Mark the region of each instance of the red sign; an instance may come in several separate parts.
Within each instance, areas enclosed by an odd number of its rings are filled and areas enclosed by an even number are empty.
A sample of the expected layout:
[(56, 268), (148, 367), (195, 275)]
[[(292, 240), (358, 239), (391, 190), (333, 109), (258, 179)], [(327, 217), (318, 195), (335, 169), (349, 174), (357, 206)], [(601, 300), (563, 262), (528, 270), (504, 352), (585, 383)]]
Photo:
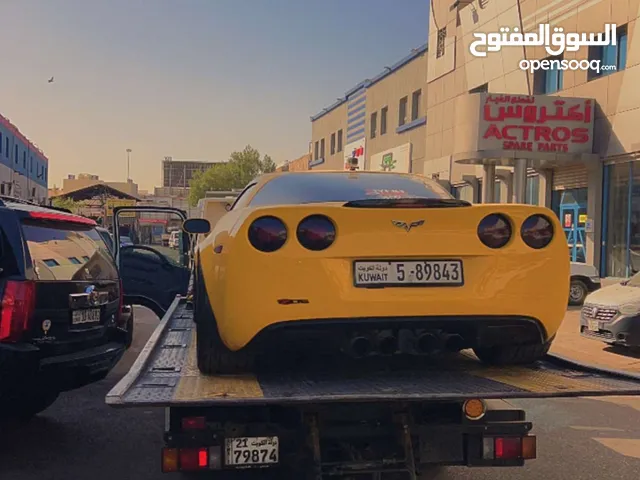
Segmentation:
[[(488, 95), (482, 113), (482, 150), (512, 150), (536, 152), (567, 153), (587, 152), (591, 149), (593, 121), (593, 111), (592, 100), (574, 99), (555, 99), (551, 97)], [(540, 103), (553, 103), (546, 105)]]

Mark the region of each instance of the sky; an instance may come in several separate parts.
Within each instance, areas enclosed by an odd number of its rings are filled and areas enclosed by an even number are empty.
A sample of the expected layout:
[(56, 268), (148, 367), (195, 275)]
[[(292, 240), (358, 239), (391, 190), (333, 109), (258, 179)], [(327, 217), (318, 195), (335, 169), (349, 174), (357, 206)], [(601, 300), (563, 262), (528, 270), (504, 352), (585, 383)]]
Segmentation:
[(311, 133), (310, 116), (329, 105), (362, 80), (371, 77), (427, 41), (429, 2), (422, 0), (1, 0), (0, 16), (4, 23), (0, 33), (3, 57), (0, 79), (0, 110), (49, 157), (49, 186), (60, 185), (67, 174), (92, 173), (109, 182), (126, 180), (126, 148), (131, 148), (131, 178), (143, 189), (151, 190), (160, 183), (162, 158), (210, 160), (223, 159), (250, 144), (279, 163), (307, 154)]

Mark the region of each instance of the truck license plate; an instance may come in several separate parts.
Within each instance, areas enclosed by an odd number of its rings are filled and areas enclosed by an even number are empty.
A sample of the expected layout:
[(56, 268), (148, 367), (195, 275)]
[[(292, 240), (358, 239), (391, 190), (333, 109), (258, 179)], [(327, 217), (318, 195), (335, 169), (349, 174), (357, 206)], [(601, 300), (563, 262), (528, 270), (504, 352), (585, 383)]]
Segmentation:
[(277, 464), (279, 461), (279, 437), (247, 437), (229, 438), (225, 439), (225, 464), (231, 466), (261, 465), (270, 464)]
[(599, 326), (599, 322), (596, 320), (589, 320), (588, 323), (588, 329), (593, 332), (597, 332), (600, 330)]
[(100, 314), (101, 312), (99, 308), (95, 309), (91, 309), (75, 310), (72, 313), (72, 325), (79, 325), (89, 323), (96, 323), (100, 322)]

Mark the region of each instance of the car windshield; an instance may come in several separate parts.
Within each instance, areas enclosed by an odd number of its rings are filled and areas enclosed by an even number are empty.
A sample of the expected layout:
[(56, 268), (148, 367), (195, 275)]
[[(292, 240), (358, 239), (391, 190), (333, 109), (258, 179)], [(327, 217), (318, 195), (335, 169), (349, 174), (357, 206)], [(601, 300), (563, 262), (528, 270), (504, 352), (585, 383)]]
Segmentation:
[(415, 176), (389, 173), (338, 172), (334, 173), (291, 173), (273, 178), (264, 185), (251, 200), (249, 204), (253, 206), (268, 205), (281, 205), (335, 202), (349, 202), (363, 200), (394, 199), (408, 198), (429, 199), (453, 199), (450, 193), (435, 181)]

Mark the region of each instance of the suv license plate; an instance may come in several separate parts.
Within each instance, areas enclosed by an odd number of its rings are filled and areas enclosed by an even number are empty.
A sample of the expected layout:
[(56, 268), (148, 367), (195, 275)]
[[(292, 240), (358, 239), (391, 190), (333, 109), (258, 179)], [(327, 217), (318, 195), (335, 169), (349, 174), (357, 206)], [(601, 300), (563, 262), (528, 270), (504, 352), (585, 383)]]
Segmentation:
[(98, 307), (97, 309), (90, 309), (76, 310), (72, 311), (72, 325), (78, 325), (90, 323), (96, 323), (100, 322), (100, 315), (101, 311)]
[(239, 437), (225, 439), (225, 464), (231, 466), (243, 466), (256, 465), (277, 464), (279, 461), (279, 437)]
[(588, 323), (588, 329), (593, 332), (597, 332), (600, 330), (599, 326), (599, 322), (596, 320), (589, 320)]

